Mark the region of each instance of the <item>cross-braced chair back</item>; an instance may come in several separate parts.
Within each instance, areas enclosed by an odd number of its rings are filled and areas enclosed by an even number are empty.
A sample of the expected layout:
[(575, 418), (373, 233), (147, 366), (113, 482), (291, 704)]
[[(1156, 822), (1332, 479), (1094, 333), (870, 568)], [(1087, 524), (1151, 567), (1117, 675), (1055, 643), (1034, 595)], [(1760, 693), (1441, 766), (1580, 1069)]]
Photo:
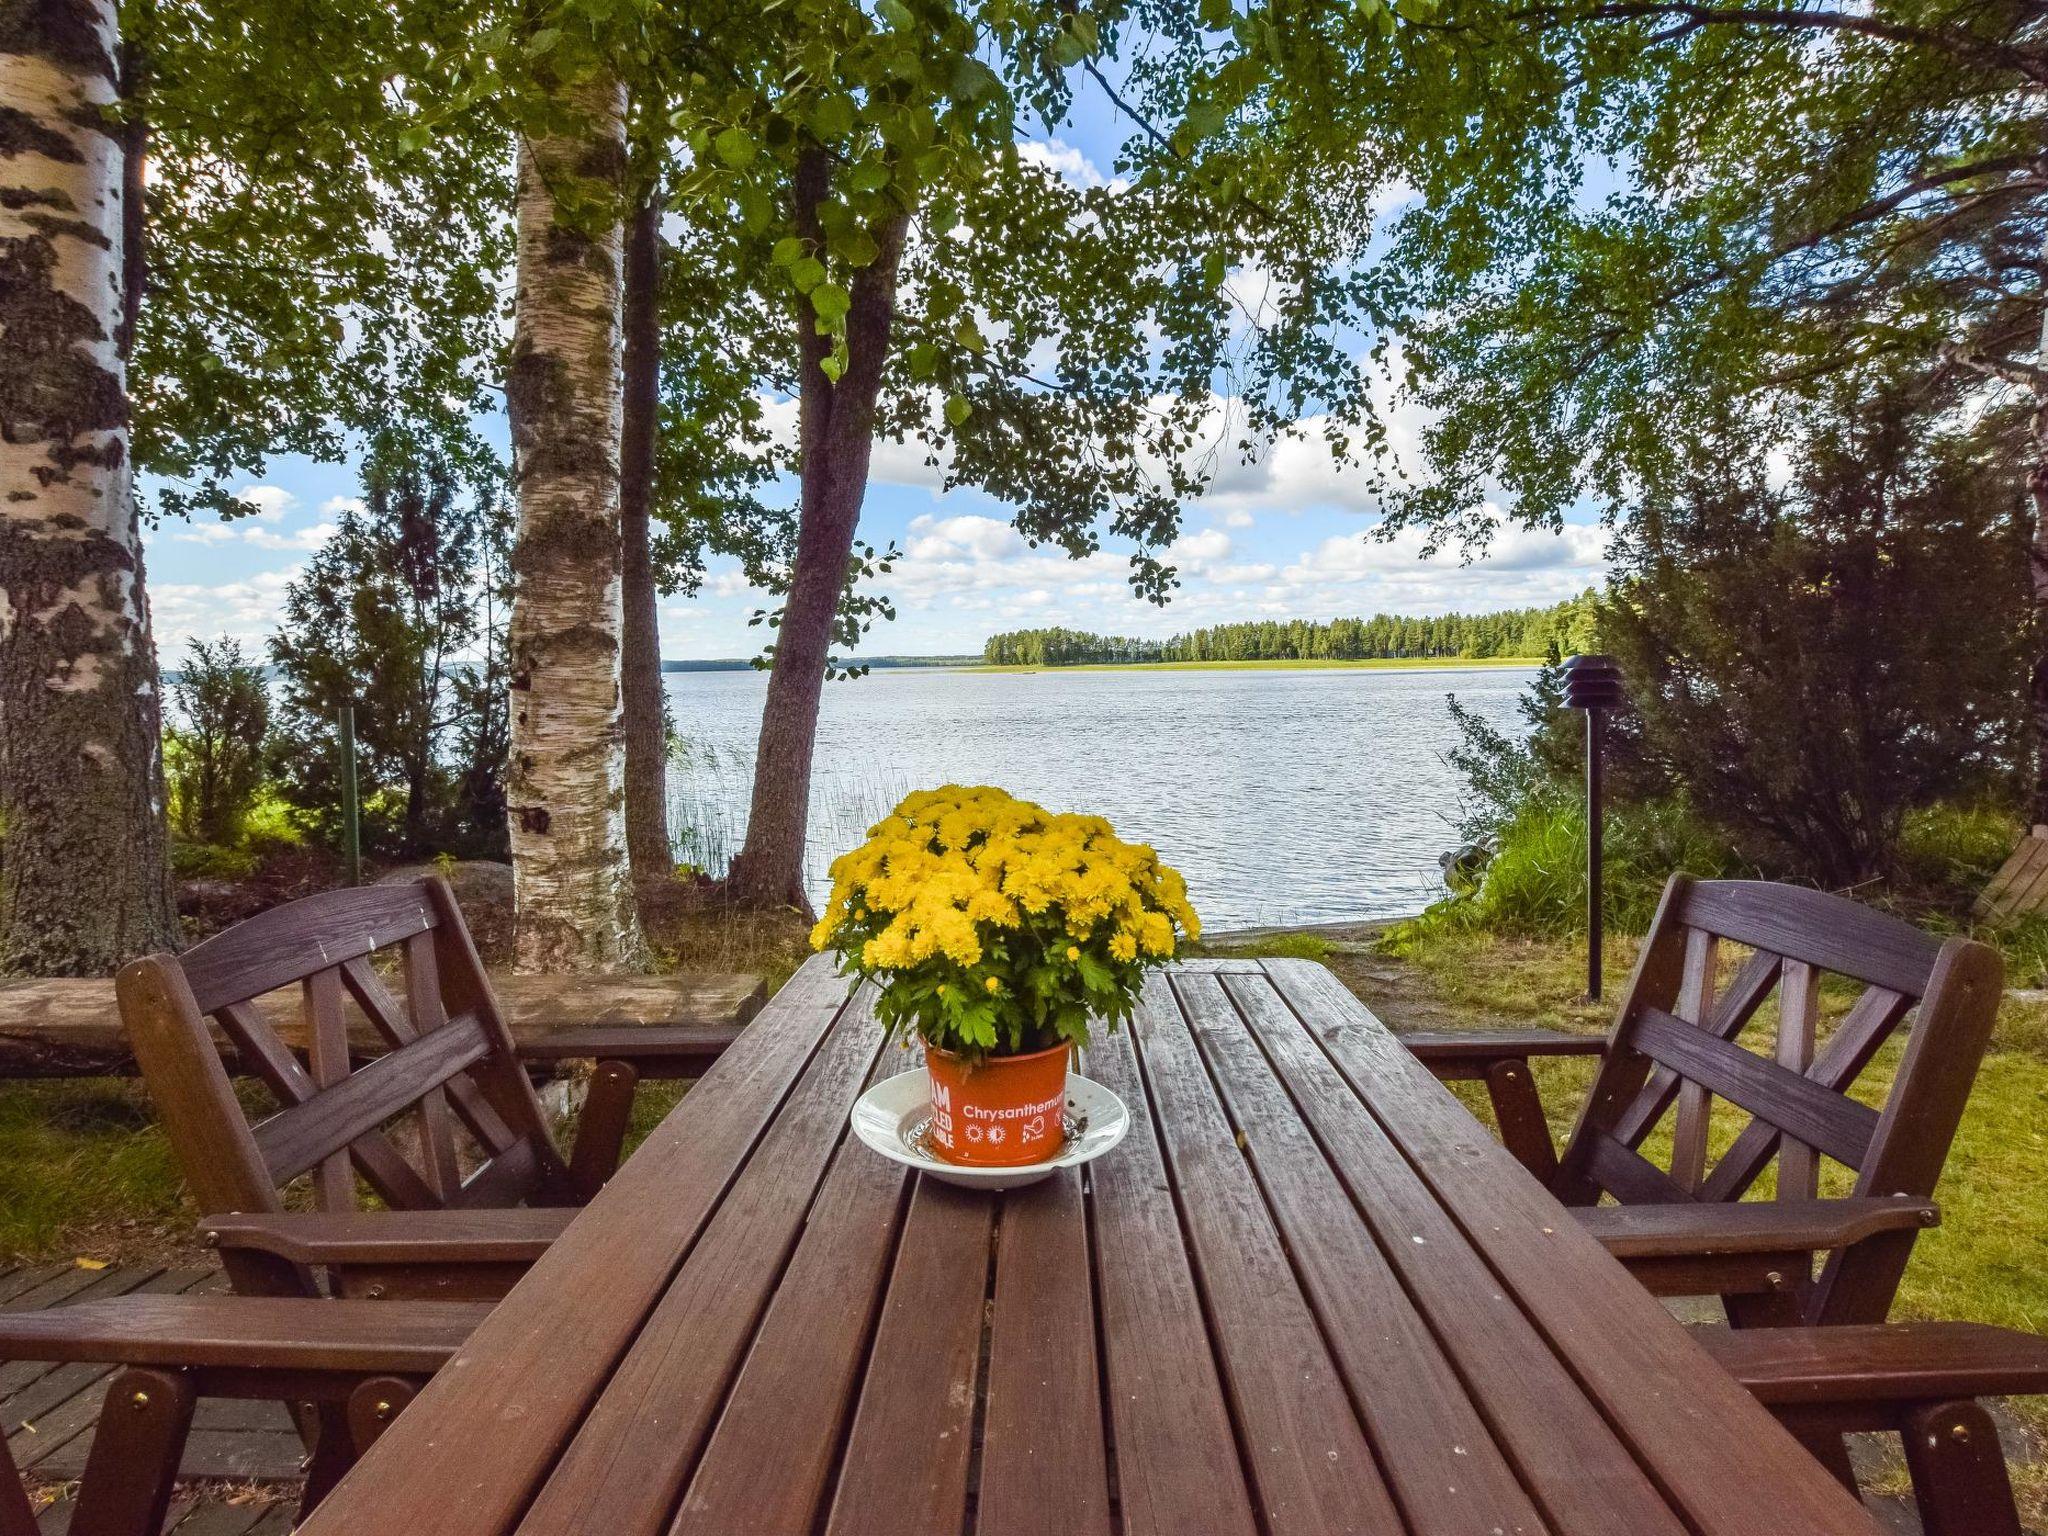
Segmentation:
[[(415, 883), (327, 892), (271, 909), (176, 956), (160, 953), (132, 963), (116, 979), (123, 1021), (189, 1185), (204, 1213), (280, 1211), (284, 1186), (309, 1173), (317, 1208), (337, 1212), (358, 1208), (359, 1179), (393, 1210), (574, 1203), (569, 1179), (447, 882), (430, 876)], [(211, 1016), (247, 1071), (262, 1079), (281, 1108), (252, 1124), (233, 1088), (207, 1020)], [(256, 1001), (266, 993), (296, 987), (298, 1035), (288, 1044)], [(383, 1051), (367, 1058), (350, 1050), (348, 1005), (352, 1002)], [(402, 1002), (372, 963), (372, 954), (396, 947), (402, 957)], [(407, 1119), (414, 1123), (407, 1151), (390, 1133)]]
[[(1668, 884), (1602, 1064), (1561, 1161), (1554, 1188), (1568, 1204), (1590, 1205), (1606, 1194), (1625, 1204), (1742, 1199), (1775, 1159), (1779, 1199), (1814, 1199), (1823, 1157), (1856, 1171), (1855, 1195), (1929, 1196), (1940, 1174), (1988, 1041), (2002, 989), (2003, 960), (1983, 944), (1955, 937), (1942, 942), (1901, 920), (1827, 892), (1763, 882), (1691, 880), (1679, 875)], [(1822, 1270), (1807, 1309), (1811, 1320), (1881, 1320), (1911, 1247), (1911, 1233), (1872, 1249), (1847, 1273), (1838, 1252)], [(1850, 1097), (1848, 1091), (1910, 1014), (1914, 1020), (1882, 1110)], [(1820, 981), (1827, 972), (1864, 986), (1825, 1042), (1817, 1040)], [(1709, 1124), (1717, 1097), (1753, 1117), (1709, 1167)], [(1737, 1041), (1775, 992), (1778, 1018), (1767, 1056)], [(1640, 1149), (1666, 1116), (1673, 1117), (1670, 1166), (1660, 1169)], [(1750, 950), (1724, 989), (1716, 989), (1717, 962), (1727, 944)]]

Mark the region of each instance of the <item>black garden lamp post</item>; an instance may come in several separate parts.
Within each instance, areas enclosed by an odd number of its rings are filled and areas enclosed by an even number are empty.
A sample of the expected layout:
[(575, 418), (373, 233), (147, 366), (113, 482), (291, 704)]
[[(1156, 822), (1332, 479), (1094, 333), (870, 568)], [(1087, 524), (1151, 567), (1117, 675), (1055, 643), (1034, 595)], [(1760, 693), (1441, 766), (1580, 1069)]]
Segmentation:
[(1602, 962), (1602, 729), (1604, 712), (1623, 703), (1622, 673), (1611, 656), (1595, 654), (1571, 656), (1564, 664), (1564, 701), (1567, 707), (1586, 712), (1585, 761), (1587, 844), (1587, 921), (1588, 925), (1587, 1000), (1600, 1001)]

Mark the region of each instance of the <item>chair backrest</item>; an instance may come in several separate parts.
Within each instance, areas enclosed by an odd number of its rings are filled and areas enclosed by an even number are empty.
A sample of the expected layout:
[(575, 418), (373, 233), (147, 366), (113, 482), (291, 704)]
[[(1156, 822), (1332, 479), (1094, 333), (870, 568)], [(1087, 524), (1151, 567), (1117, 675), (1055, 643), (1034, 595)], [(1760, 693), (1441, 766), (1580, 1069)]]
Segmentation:
[[(1561, 1160), (1555, 1190), (1569, 1204), (1592, 1204), (1605, 1193), (1624, 1203), (1734, 1200), (1743, 1197), (1775, 1159), (1780, 1199), (1814, 1199), (1822, 1157), (1856, 1170), (1855, 1194), (1929, 1196), (1940, 1174), (1988, 1041), (2002, 990), (2003, 962), (1995, 950), (1963, 938), (1937, 939), (1905, 921), (1828, 892), (1763, 882), (1699, 881), (1676, 875), (1668, 884), (1594, 1083)], [(1832, 1259), (1821, 1276), (1811, 1312), (1884, 1311), (1897, 1282), (1845, 1277)], [(1847, 1092), (1910, 1014), (1914, 1021), (1881, 1111)], [(1817, 1041), (1820, 977), (1832, 973), (1864, 987), (1824, 1042)], [(1710, 1115), (1717, 1097), (1752, 1117), (1712, 1166), (1708, 1164)], [(1768, 1056), (1747, 1048), (1737, 1039), (1775, 992), (1778, 1017)], [(1660, 1169), (1640, 1151), (1647, 1137), (1675, 1109), (1669, 1167)], [(1717, 962), (1728, 944), (1749, 950), (1724, 989), (1716, 988)], [(1899, 1270), (1911, 1236), (1901, 1239)]]
[[(176, 956), (161, 953), (133, 962), (116, 979), (122, 1021), (188, 1183), (204, 1213), (280, 1211), (284, 1186), (309, 1173), (319, 1210), (356, 1210), (360, 1178), (388, 1208), (407, 1209), (573, 1203), (569, 1179), (447, 882), (432, 876), (415, 883), (326, 892), (270, 909)], [(265, 1083), (281, 1108), (252, 1124), (234, 1088), (207, 1020), (212, 1017), (246, 1069)], [(297, 988), (298, 1036), (288, 1045), (255, 999), (283, 988)], [(347, 1004), (352, 1001), (384, 1050), (365, 1059), (351, 1053)], [(402, 1003), (371, 961), (372, 954), (395, 947), (402, 955)], [(409, 1118), (415, 1131), (405, 1152), (388, 1132)]]

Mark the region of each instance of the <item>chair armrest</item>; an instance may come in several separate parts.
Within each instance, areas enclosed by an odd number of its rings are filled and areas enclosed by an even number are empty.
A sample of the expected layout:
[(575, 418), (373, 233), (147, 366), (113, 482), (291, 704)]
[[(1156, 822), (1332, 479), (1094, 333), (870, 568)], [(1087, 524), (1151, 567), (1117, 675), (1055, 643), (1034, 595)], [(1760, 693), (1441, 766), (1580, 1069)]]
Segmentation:
[(1762, 1402), (1773, 1405), (1926, 1401), (2048, 1393), (2048, 1340), (2030, 1333), (1975, 1323), (1915, 1322), (1894, 1324), (1732, 1329), (1712, 1325), (1691, 1330), (1712, 1357)]
[(615, 1025), (560, 1030), (518, 1042), (518, 1054), (523, 1061), (551, 1063), (577, 1059), (625, 1061), (635, 1066), (643, 1076), (689, 1076), (709, 1067), (738, 1037), (744, 1024), (687, 1024), (655, 1026)]
[(1718, 1255), (1807, 1252), (1842, 1248), (1882, 1232), (1930, 1227), (1938, 1222), (1938, 1208), (1931, 1202), (1904, 1195), (1805, 1201), (1759, 1201), (1630, 1205), (1576, 1209), (1572, 1214), (1618, 1259), (1645, 1259)]
[(337, 1372), (365, 1374), (432, 1375), (490, 1312), (490, 1304), (440, 1301), (394, 1302), (202, 1295), (132, 1295), (100, 1299), (29, 1312), (0, 1312), (0, 1359), (45, 1362), (82, 1362), (153, 1367)]
[(547, 1208), (226, 1214), (205, 1217), (199, 1225), (206, 1239), (220, 1248), (260, 1250), (300, 1265), (529, 1264), (541, 1257), (577, 1212), (573, 1209)]
[(1534, 1028), (1515, 1030), (1458, 1032), (1420, 1031), (1399, 1034), (1395, 1037), (1425, 1064), (1449, 1063), (1482, 1065), (1496, 1060), (1550, 1056), (1600, 1055), (1606, 1050), (1607, 1037), (1604, 1033), (1583, 1035), (1545, 1029)]

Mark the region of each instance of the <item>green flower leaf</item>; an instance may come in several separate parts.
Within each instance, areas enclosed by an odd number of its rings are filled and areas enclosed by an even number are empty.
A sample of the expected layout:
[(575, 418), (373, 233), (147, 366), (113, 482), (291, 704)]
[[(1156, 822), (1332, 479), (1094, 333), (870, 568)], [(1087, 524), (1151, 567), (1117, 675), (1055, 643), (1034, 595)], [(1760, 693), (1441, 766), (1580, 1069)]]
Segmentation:
[(947, 420), (956, 428), (965, 424), (973, 414), (973, 405), (963, 397), (956, 394), (947, 399), (944, 409)]

